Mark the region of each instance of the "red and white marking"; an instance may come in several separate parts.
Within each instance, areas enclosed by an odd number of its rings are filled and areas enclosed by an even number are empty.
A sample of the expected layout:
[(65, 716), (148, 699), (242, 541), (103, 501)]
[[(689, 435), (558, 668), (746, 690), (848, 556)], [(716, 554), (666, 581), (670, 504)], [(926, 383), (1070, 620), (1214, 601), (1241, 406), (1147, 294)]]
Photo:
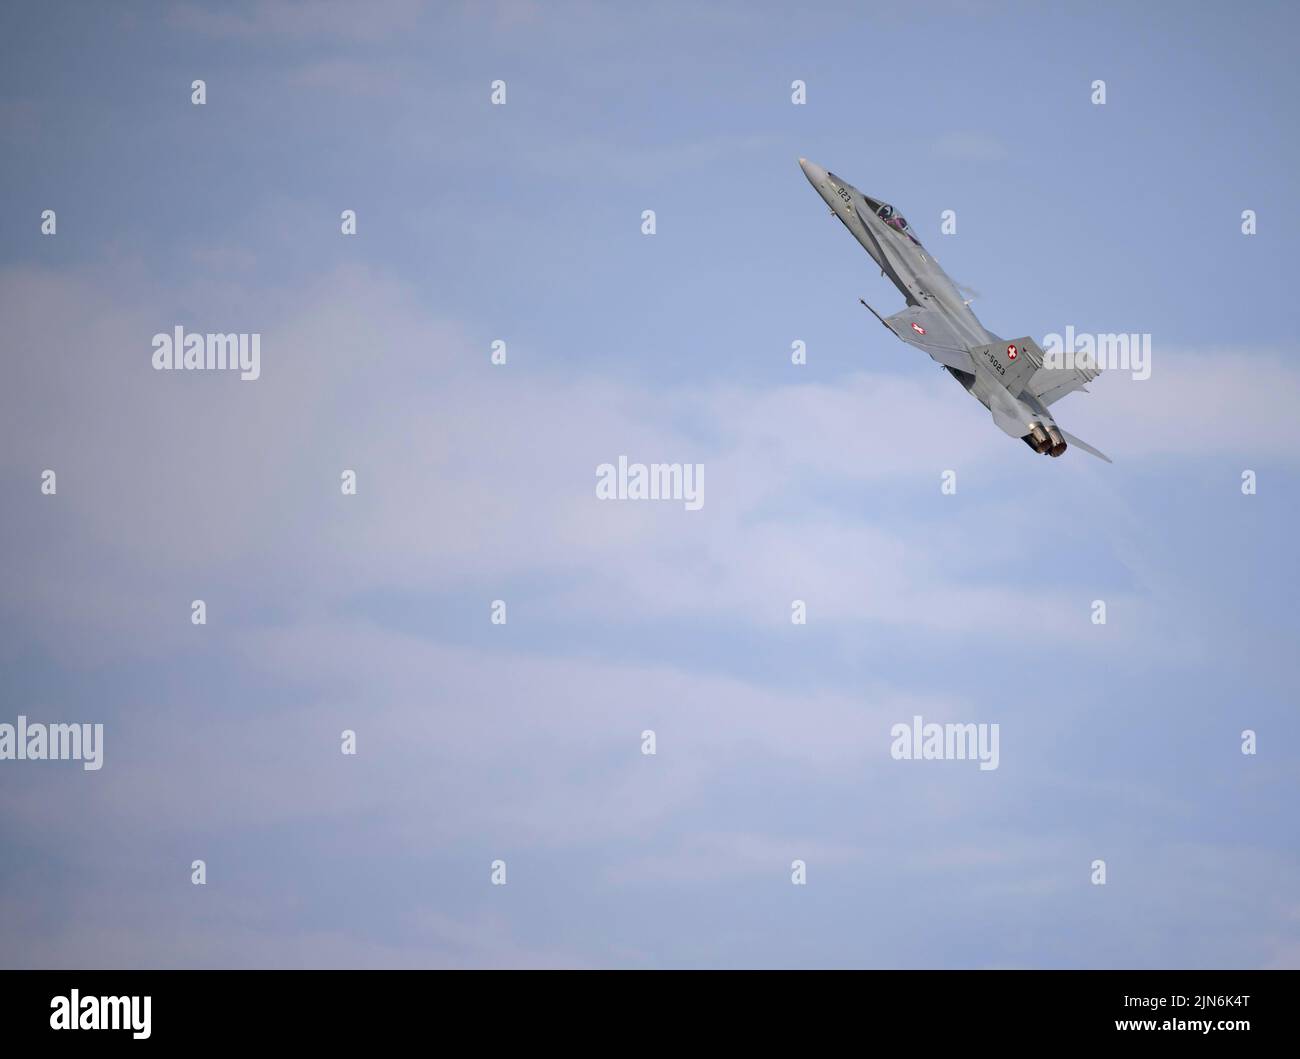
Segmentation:
[(926, 329), (920, 325), (914, 322), (910, 325), (915, 333), (922, 335), (926, 334)]
[(1008, 359), (1013, 360), (1017, 358), (1018, 354), (1017, 347), (1013, 344), (1009, 344), (1007, 347), (1007, 355)]

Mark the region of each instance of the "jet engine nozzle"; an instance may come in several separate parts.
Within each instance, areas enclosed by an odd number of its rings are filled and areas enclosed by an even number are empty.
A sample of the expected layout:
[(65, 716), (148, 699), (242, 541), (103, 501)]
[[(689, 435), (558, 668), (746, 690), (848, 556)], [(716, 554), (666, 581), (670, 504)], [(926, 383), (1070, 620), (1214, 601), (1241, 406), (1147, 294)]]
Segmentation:
[(1047, 428), (1047, 434), (1051, 443), (1049, 450), (1049, 454), (1054, 458), (1060, 457), (1067, 450), (1067, 444), (1056, 426), (1053, 425)]
[(1052, 447), (1053, 441), (1040, 423), (1034, 422), (1030, 427), (1030, 433), (1025, 437), (1025, 441), (1033, 448), (1036, 453), (1042, 454), (1047, 452)]

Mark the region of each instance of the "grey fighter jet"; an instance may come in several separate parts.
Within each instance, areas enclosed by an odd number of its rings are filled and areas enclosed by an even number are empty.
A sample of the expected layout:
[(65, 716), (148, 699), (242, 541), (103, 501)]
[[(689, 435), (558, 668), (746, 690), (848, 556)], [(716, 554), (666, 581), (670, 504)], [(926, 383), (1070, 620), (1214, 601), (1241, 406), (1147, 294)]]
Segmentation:
[(989, 410), (996, 425), (1009, 435), (1024, 440), (1035, 452), (1060, 457), (1072, 444), (1110, 463), (1109, 457), (1059, 428), (1048, 408), (1067, 393), (1081, 389), (1100, 373), (1094, 368), (1044, 366), (1044, 352), (1030, 336), (1003, 340), (982, 325), (948, 276), (919, 241), (903, 217), (890, 205), (867, 195), (816, 164), (800, 158), (800, 166), (815, 189), (905, 298), (908, 307), (886, 318), (862, 302), (898, 338), (925, 351)]

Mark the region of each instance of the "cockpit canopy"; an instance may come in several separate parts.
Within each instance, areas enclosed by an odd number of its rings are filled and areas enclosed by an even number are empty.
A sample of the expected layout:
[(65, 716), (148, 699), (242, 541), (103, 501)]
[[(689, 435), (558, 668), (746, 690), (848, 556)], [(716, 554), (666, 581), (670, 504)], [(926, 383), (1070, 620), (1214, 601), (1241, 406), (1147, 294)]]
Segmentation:
[(881, 202), (876, 209), (876, 216), (893, 228), (906, 235), (919, 247), (920, 243), (909, 229), (908, 224), (904, 217), (889, 204)]
[(906, 221), (901, 214), (898, 214), (890, 204), (881, 204), (876, 212), (877, 216), (888, 224), (901, 231), (906, 231), (908, 226)]

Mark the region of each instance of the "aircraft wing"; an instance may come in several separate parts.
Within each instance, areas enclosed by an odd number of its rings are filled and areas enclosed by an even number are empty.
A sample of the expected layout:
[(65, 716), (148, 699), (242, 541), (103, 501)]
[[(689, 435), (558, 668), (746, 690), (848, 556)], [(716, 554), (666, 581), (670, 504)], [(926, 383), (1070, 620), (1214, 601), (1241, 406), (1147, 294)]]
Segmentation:
[(1076, 390), (1086, 392), (1086, 384), (1100, 375), (1100, 369), (1079, 367), (1061, 368), (1051, 368), (1044, 366), (1039, 369), (1030, 380), (1029, 389), (1045, 406), (1049, 406), (1056, 401)]
[(910, 306), (888, 318), (881, 318), (883, 323), (902, 340), (924, 351), (939, 363), (950, 368), (974, 374), (974, 364), (966, 347), (944, 315), (936, 310), (920, 306)]

